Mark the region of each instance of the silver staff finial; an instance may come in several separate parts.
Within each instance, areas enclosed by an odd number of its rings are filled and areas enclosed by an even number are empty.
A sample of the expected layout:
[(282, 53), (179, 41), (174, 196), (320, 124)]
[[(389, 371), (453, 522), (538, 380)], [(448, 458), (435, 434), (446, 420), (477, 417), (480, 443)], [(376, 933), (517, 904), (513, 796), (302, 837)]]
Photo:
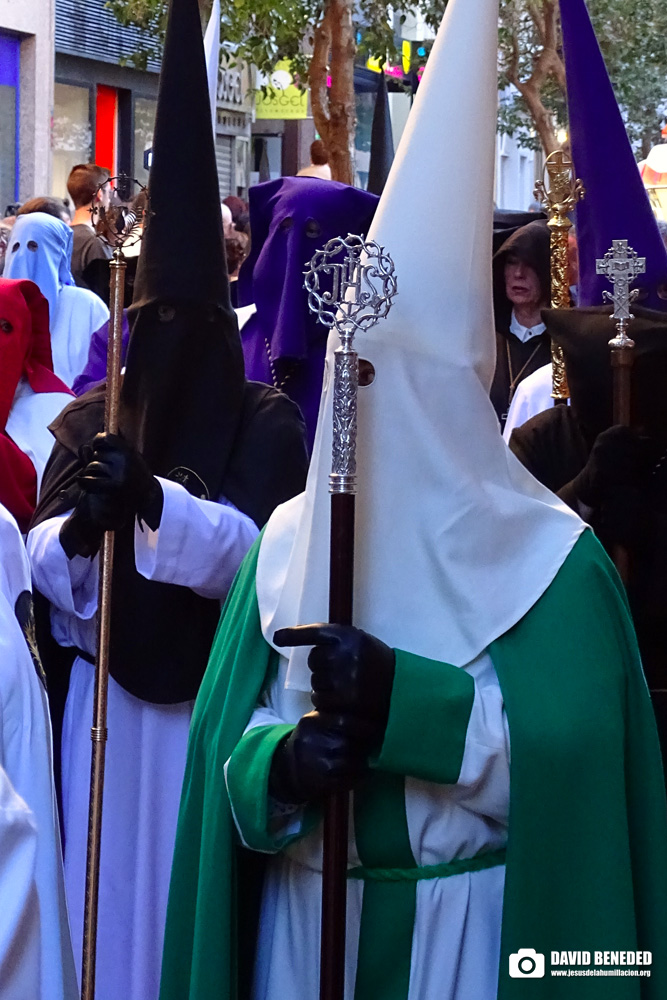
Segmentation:
[(613, 285), (613, 294), (606, 290), (602, 293), (605, 301), (614, 303), (612, 319), (616, 320), (618, 336), (609, 341), (611, 347), (633, 347), (634, 343), (627, 335), (628, 324), (634, 317), (630, 310), (630, 305), (637, 298), (638, 289), (630, 290), (630, 286), (636, 276), (646, 271), (646, 259), (639, 257), (634, 249), (628, 246), (628, 240), (613, 240), (611, 249), (607, 251), (603, 259), (596, 259), (596, 273), (606, 276)]
[[(308, 306), (323, 325), (337, 329), (343, 343), (357, 332), (369, 328), (388, 314), (397, 288), (393, 261), (384, 248), (372, 241), (365, 242), (361, 237), (349, 234), (345, 239), (338, 237), (331, 240), (313, 256), (305, 273), (305, 287), (308, 292)], [(321, 276), (333, 277), (332, 289), (322, 291)]]
[[(355, 333), (368, 329), (388, 314), (397, 291), (393, 260), (383, 247), (350, 233), (345, 239), (338, 237), (329, 241), (322, 250), (316, 251), (305, 272), (305, 287), (308, 292), (308, 307), (326, 327), (335, 327), (342, 341), (334, 355), (334, 367), (332, 471), (330, 477), (330, 491), (334, 493), (356, 493), (356, 479), (357, 392), (359, 381), (358, 356), (352, 346)], [(331, 290), (323, 288), (324, 280), (332, 282)]]

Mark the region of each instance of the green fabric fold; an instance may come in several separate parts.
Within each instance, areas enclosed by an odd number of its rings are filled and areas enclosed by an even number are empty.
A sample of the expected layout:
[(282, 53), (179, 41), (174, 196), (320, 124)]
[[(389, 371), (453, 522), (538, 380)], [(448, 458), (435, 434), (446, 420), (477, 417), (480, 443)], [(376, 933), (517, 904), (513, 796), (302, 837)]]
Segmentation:
[[(395, 882), (369, 881), (364, 883), (354, 1000), (405, 1000), (408, 991), (411, 965), (412, 939), (416, 907), (416, 882)], [(411, 849), (405, 802), (404, 777), (379, 771), (370, 774), (365, 783), (354, 794), (354, 825), (356, 845), (362, 866), (369, 868), (399, 867), (416, 869), (417, 865)]]
[[(444, 784), (454, 784), (458, 779), (462, 763), (467, 729), (474, 698), (474, 680), (469, 674), (453, 666), (402, 651), (396, 650), (396, 662), (388, 722), (382, 747), (374, 766), (381, 770)], [(415, 720), (419, 720), (419, 737), (415, 740)]]
[[(664, 784), (656, 727), (624, 591), (615, 570), (591, 530), (583, 534), (550, 587), (520, 623), (491, 645), (489, 650), (500, 681), (509, 725), (511, 749), (510, 814), (498, 1000), (569, 1000), (578, 990), (572, 980), (548, 976), (550, 950), (651, 950), (655, 956), (650, 978), (587, 978), (581, 994), (588, 1000), (658, 1000), (667, 997), (667, 821)], [(545, 979), (511, 979), (508, 972), (509, 954), (530, 947), (548, 956)]]
[(270, 769), (274, 752), (281, 741), (293, 731), (293, 725), (258, 725), (244, 735), (231, 755), (227, 768), (227, 787), (234, 818), (245, 845), (256, 852), (275, 853), (293, 841), (295, 837), (275, 837), (269, 829), (269, 807), (268, 786)]

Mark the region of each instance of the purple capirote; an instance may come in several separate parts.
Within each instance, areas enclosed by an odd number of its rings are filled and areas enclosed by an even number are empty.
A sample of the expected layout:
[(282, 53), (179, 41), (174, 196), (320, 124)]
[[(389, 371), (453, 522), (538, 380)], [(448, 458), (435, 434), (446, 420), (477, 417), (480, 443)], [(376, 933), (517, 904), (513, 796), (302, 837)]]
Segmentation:
[(247, 378), (268, 383), (281, 389), (300, 406), (307, 426), (309, 447), (312, 448), (320, 401), (328, 330), (309, 312), (304, 284), (304, 272), (312, 256), (332, 238), (349, 234), (366, 235), (379, 201), (377, 196), (338, 182), (306, 177), (286, 177), (251, 187), (249, 196), (252, 251), (239, 273), (240, 304), (255, 304), (257, 311), (247, 322), (241, 332)]
[[(109, 320), (101, 328), (95, 331), (91, 339), (87, 363), (82, 373), (78, 375), (73, 384), (72, 389), (76, 396), (80, 396), (88, 390), (98, 385), (106, 379), (107, 361), (107, 350), (109, 334)], [(123, 310), (122, 320), (122, 362), (124, 366), (128, 348), (130, 336), (130, 330), (128, 321), (127, 310)]]
[(659, 297), (657, 288), (667, 281), (667, 254), (640, 175), (606, 68), (584, 0), (560, 0), (567, 87), (570, 141), (576, 176), (582, 180), (586, 196), (577, 204), (576, 221), (579, 256), (579, 306), (595, 306), (603, 304), (603, 289), (612, 290), (605, 276), (596, 274), (596, 259), (602, 258), (614, 240), (626, 239), (639, 256), (646, 257), (646, 273), (637, 277), (634, 285), (641, 290), (640, 303), (647, 308), (667, 310), (667, 301)]

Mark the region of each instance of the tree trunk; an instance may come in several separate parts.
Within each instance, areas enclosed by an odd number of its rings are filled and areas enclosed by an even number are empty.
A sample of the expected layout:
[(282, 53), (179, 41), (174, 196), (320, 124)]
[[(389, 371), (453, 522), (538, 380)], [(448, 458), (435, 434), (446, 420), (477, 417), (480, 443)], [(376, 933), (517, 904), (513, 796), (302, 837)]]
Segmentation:
[[(349, 184), (354, 183), (354, 145), (356, 118), (354, 87), (354, 61), (356, 50), (352, 21), (352, 0), (328, 0), (322, 20), (315, 30), (313, 52), (309, 73), (309, 81), (314, 122), (327, 150), (333, 179)], [(332, 87), (327, 88), (327, 78), (330, 74)]]

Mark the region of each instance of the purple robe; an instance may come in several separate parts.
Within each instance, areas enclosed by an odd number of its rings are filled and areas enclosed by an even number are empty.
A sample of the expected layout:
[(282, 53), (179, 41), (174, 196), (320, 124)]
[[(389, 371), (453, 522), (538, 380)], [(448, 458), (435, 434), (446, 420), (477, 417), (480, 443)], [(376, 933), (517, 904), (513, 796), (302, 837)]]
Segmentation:
[[(107, 359), (107, 350), (109, 334), (109, 320), (101, 328), (93, 333), (90, 344), (87, 363), (83, 371), (74, 381), (72, 389), (76, 396), (80, 396), (85, 392), (98, 385), (106, 379)], [(122, 320), (122, 364), (125, 364), (130, 335), (127, 311), (124, 309)]]
[(303, 286), (304, 272), (314, 253), (334, 237), (367, 233), (379, 200), (377, 196), (337, 182), (307, 177), (285, 177), (254, 186), (250, 191), (250, 212), (252, 251), (239, 274), (239, 294), (241, 304), (255, 303), (257, 311), (247, 322), (241, 333), (247, 378), (268, 383), (283, 391), (300, 406), (307, 426), (309, 447), (312, 448), (320, 401), (325, 351), (328, 332), (309, 311)]
[(585, 196), (576, 207), (576, 228), (580, 263), (579, 306), (597, 306), (603, 304), (602, 290), (611, 290), (611, 285), (604, 276), (596, 274), (596, 259), (602, 258), (614, 240), (626, 239), (640, 257), (646, 257), (646, 272), (638, 276), (633, 284), (641, 291), (638, 303), (647, 308), (667, 310), (667, 301), (658, 294), (659, 287), (667, 281), (667, 254), (625, 130), (624, 124), (584, 0), (560, 0), (571, 146), (576, 175), (583, 181)]

